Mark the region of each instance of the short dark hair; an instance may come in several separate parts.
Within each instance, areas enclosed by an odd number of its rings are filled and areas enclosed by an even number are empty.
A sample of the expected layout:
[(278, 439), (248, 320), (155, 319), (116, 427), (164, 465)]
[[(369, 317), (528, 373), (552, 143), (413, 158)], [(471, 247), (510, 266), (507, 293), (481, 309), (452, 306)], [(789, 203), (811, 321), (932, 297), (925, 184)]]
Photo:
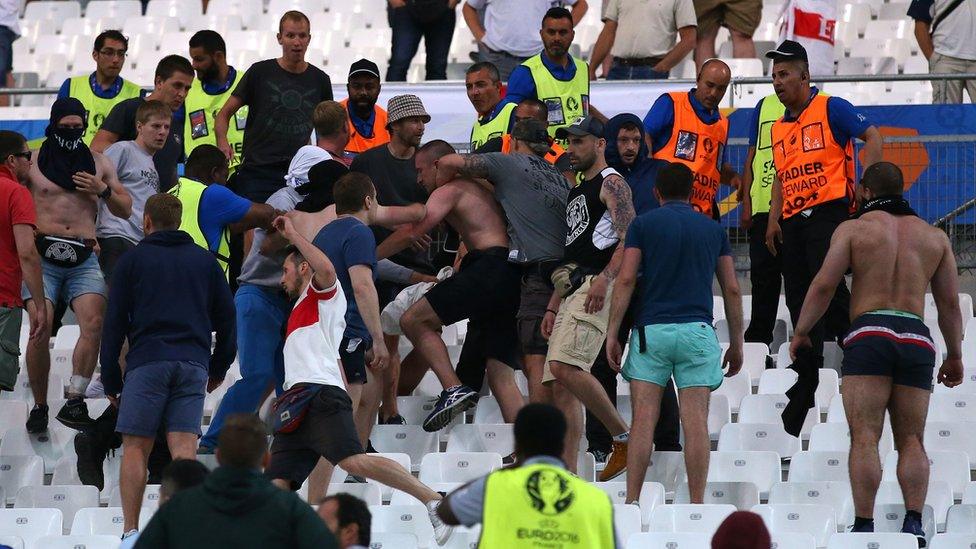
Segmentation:
[(667, 200), (688, 200), (693, 189), (694, 175), (688, 166), (678, 162), (673, 162), (663, 167), (659, 170), (655, 183), (655, 187), (663, 198)]
[(159, 193), (149, 197), (145, 205), (144, 216), (149, 218), (152, 222), (153, 226), (156, 230), (176, 230), (180, 228), (182, 217), (182, 204), (179, 198), (174, 195), (167, 193)]
[(128, 50), (129, 44), (128, 38), (118, 30), (112, 29), (104, 31), (97, 35), (94, 42), (93, 51), (99, 51), (104, 47), (105, 41), (110, 39), (124, 43), (124, 49)]
[(523, 106), (528, 106), (534, 108), (537, 114), (537, 120), (544, 123), (548, 124), (548, 106), (542, 101), (536, 98), (525, 98), (519, 102), (516, 108)]
[(451, 144), (443, 140), (437, 139), (426, 143), (418, 149), (416, 154), (419, 155), (423, 154), (433, 160), (437, 160), (450, 154), (455, 154), (456, 150)]
[(527, 458), (539, 455), (558, 457), (562, 456), (565, 435), (567, 430), (567, 422), (562, 412), (553, 406), (540, 403), (533, 403), (525, 406), (518, 412), (513, 429), (516, 447), (522, 458)]
[(281, 17), (279, 21), (278, 33), (282, 33), (283, 25), (285, 21), (304, 21), (306, 25), (310, 29), (310, 21), (308, 17), (303, 12), (296, 10), (291, 10), (284, 13)]
[(155, 71), (155, 77), (165, 81), (172, 77), (177, 72), (183, 73), (193, 77), (194, 71), (189, 60), (182, 56), (173, 54), (161, 59), (157, 65)]
[(255, 414), (239, 413), (230, 416), (222, 428), (218, 437), (218, 462), (223, 466), (227, 466), (250, 469), (260, 468), (267, 449), (267, 431), (265, 425)]
[(642, 128), (636, 123), (632, 121), (624, 121), (619, 127), (618, 132), (623, 130), (632, 131), (637, 130), (643, 134)]
[(904, 191), (904, 178), (901, 169), (896, 165), (890, 162), (884, 161), (873, 163), (865, 169), (862, 176), (861, 184), (877, 196), (892, 195), (902, 195)]
[(0, 163), (5, 162), (10, 155), (21, 153), (26, 143), (25, 137), (20, 133), (8, 130), (0, 130)]
[(218, 51), (226, 54), (226, 45), (224, 40), (218, 32), (208, 29), (197, 31), (190, 39), (189, 42), (189, 48), (203, 48), (206, 53), (211, 55)]
[(573, 18), (571, 12), (564, 7), (551, 7), (545, 14), (543, 18), (542, 23), (544, 24), (546, 19), (567, 19), (573, 25)]
[(210, 472), (207, 466), (196, 460), (192, 459), (174, 459), (162, 470), (161, 485), (161, 489), (167, 492), (169, 496), (189, 488), (202, 484)]
[(290, 259), (295, 266), (299, 267), (302, 263), (307, 261), (303, 254), (296, 246), (290, 244), (283, 249), (286, 259)]
[(206, 183), (210, 183), (209, 179), (213, 170), (221, 167), (226, 168), (228, 164), (227, 158), (221, 150), (215, 146), (210, 144), (202, 144), (195, 147), (190, 154), (186, 161), (184, 171), (186, 176)]
[(466, 70), (465, 74), (469, 75), (482, 70), (486, 70), (487, 71), (492, 82), (495, 83), (499, 82), (501, 79), (499, 71), (496, 65), (490, 62), (485, 61), (481, 62), (477, 62), (473, 64)]
[(337, 518), (339, 529), (351, 524), (356, 524), (358, 527), (359, 537), (357, 544), (369, 548), (371, 541), (370, 533), (371, 529), (371, 514), (367, 505), (364, 501), (357, 497), (347, 493), (341, 492), (325, 497), (322, 501), (323, 504), (331, 500), (337, 501), (338, 505)]
[(375, 189), (373, 183), (367, 175), (356, 172), (351, 172), (342, 176), (335, 184), (333, 190), (333, 196), (336, 208), (336, 214), (354, 213), (362, 210), (364, 206), (365, 197), (370, 197), (375, 198)]

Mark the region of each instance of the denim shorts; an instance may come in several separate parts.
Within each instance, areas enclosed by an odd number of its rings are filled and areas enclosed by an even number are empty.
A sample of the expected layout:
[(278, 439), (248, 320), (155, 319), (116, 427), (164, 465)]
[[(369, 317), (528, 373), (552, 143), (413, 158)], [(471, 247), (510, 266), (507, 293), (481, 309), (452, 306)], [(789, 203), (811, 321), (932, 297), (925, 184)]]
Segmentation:
[(167, 432), (181, 432), (201, 434), (201, 424), (209, 369), (200, 363), (189, 361), (158, 361), (143, 364), (126, 371), (120, 401), (117, 429), (119, 433), (153, 438), (161, 426)]
[[(664, 387), (673, 375), (677, 389), (692, 387), (707, 387), (714, 391), (721, 385), (723, 378), (721, 366), (721, 349), (713, 327), (703, 322), (657, 324), (634, 328), (631, 334), (629, 351), (622, 372), (624, 379), (650, 382)], [(646, 348), (642, 353), (638, 330), (644, 329)]]
[[(86, 294), (97, 294), (107, 298), (107, 288), (103, 274), (96, 256), (92, 254), (82, 263), (73, 267), (61, 267), (42, 259), (41, 263), (45, 298), (53, 304), (57, 304), (59, 299), (70, 305), (76, 297)], [(32, 297), (25, 283), (22, 287), (22, 298), (26, 300)]]

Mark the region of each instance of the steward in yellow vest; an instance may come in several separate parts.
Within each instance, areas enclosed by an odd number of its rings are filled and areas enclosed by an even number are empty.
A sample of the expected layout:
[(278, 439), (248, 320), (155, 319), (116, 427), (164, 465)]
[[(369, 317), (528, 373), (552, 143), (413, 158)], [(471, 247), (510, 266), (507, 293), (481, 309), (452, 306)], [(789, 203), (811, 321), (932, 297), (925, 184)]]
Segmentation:
[(613, 505), (606, 493), (569, 472), (557, 456), (562, 453), (567, 423), (560, 411), (547, 404), (530, 404), (520, 410), (514, 424), (516, 467), (498, 470), (471, 482), (448, 495), (437, 509), (438, 516), (445, 524), (472, 526), (481, 522), (482, 527), (479, 547), (483, 549), (501, 549), (539, 547), (558, 547), (564, 549), (618, 548), (613, 521)]
[(466, 70), (465, 83), (467, 96), (478, 115), (478, 119), (473, 122), (470, 139), (470, 148), (472, 152), (481, 147), (490, 140), (501, 136), (509, 132), (513, 123), (512, 114), (516, 107), (515, 103), (502, 103), (502, 84), (497, 67), (489, 62), (480, 62), (474, 64)]
[[(202, 144), (216, 145), (214, 122), (216, 116), (236, 87), (243, 74), (226, 63), (226, 46), (221, 36), (213, 30), (202, 30), (193, 35), (189, 42), (191, 63), (197, 75), (185, 99), (185, 118), (183, 134), (184, 152), (188, 158), (194, 148)], [(241, 160), (244, 133), (247, 117), (247, 110), (246, 106), (236, 112), (229, 125), (227, 137), (235, 152), (230, 164), (230, 173), (233, 174)]]
[(90, 145), (99, 128), (114, 106), (123, 100), (141, 96), (141, 86), (121, 78), (120, 73), (125, 62), (129, 40), (117, 30), (107, 30), (98, 35), (95, 40), (92, 55), (96, 63), (96, 70), (89, 75), (72, 77), (65, 80), (59, 91), (58, 97), (72, 97), (78, 99), (86, 110), (87, 129), (82, 139), (86, 145)]

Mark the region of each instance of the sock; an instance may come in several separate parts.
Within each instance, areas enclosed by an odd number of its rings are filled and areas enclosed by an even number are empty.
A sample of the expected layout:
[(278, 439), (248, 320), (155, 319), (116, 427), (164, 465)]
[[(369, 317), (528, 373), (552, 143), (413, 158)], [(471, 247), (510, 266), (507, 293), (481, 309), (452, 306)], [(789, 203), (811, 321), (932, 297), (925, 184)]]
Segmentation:
[(920, 524), (922, 520), (922, 516), (921, 512), (917, 511), (907, 510), (904, 519), (906, 523), (910, 520), (916, 521)]
[(852, 529), (852, 532), (874, 532), (874, 522), (873, 518), (855, 517)]
[(89, 384), (90, 384), (92, 378), (78, 375), (72, 375), (70, 379), (68, 391), (68, 396), (76, 396), (83, 397)]
[(629, 431), (627, 431), (623, 433), (618, 435), (613, 436), (613, 441), (618, 442), (628, 442), (629, 440)]
[(48, 405), (46, 404), (42, 405), (36, 404), (33, 407), (33, 409), (46, 410), (48, 410)]

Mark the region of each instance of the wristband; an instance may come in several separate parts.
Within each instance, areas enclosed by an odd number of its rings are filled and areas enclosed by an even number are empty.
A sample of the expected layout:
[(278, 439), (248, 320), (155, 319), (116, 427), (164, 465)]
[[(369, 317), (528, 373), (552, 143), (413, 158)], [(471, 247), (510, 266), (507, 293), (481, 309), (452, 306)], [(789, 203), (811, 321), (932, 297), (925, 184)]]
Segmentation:
[(546, 313), (551, 313), (555, 315), (557, 314), (557, 311), (555, 311), (551, 309), (546, 309)]
[(103, 199), (107, 199), (111, 196), (112, 192), (110, 185), (106, 185), (106, 189), (99, 194), (98, 196)]

